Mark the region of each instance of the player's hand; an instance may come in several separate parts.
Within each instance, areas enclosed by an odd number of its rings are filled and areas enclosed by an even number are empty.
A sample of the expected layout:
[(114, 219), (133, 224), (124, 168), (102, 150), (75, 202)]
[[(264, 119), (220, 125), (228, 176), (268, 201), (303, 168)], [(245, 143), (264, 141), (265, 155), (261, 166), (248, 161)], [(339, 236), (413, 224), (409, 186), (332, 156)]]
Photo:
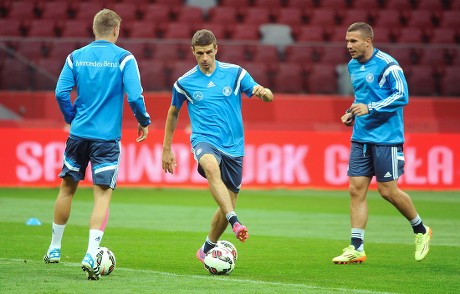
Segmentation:
[(346, 126), (349, 127), (354, 125), (355, 117), (355, 116), (350, 113), (345, 113), (341, 118), (342, 123)]
[(169, 173), (174, 174), (174, 170), (177, 165), (175, 159), (175, 157), (171, 149), (163, 149), (162, 158), (162, 169), (166, 172), (164, 173)]
[(254, 95), (260, 98), (266, 102), (269, 102), (273, 100), (273, 95), (270, 89), (264, 87), (259, 85), (255, 86), (254, 87), (252, 93)]
[(369, 110), (367, 105), (362, 103), (355, 103), (357, 104), (352, 104), (349, 110), (351, 114), (352, 114), (355, 116), (360, 116), (365, 115), (369, 113)]
[(148, 134), (148, 126), (144, 127), (142, 127), (138, 122), (138, 136), (139, 136), (136, 140), (136, 142), (141, 142), (145, 140), (147, 138)]

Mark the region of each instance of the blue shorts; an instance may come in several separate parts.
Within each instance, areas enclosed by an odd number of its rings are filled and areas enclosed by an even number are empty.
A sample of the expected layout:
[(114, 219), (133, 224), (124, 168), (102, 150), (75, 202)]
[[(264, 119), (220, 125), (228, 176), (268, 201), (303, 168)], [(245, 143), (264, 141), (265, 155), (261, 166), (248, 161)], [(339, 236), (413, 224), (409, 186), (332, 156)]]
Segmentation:
[[(243, 160), (242, 156), (238, 157), (234, 157), (224, 153), (216, 148), (216, 147), (208, 143), (201, 142), (197, 144), (193, 149), (192, 147), (192, 152), (196, 161), (199, 162), (200, 158), (205, 154), (210, 154), (214, 156), (217, 160), (219, 164), (220, 168), (221, 174), (222, 179), (227, 188), (231, 190), (232, 192), (237, 193), (240, 191), (242, 180)], [(198, 170), (199, 174), (206, 178), (205, 172), (198, 163)]]
[(94, 141), (69, 137), (67, 140), (64, 155), (64, 162), (62, 170), (58, 177), (62, 177), (70, 176), (76, 182), (84, 179), (88, 163), (91, 162), (93, 184), (108, 186), (113, 189), (115, 188), (119, 167), (119, 163), (121, 146), (119, 141)]
[(398, 178), (404, 174), (404, 165), (405, 163), (403, 151), (403, 145), (389, 146), (367, 144), (352, 142), (348, 170), (348, 176), (370, 176), (368, 177), (376, 176), (377, 182), (386, 182), (398, 179)]

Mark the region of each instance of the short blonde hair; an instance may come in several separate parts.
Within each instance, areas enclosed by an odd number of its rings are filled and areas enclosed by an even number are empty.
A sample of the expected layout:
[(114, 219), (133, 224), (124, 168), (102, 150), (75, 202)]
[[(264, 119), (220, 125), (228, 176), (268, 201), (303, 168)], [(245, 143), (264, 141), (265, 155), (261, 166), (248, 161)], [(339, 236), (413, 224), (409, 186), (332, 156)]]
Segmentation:
[(94, 17), (93, 24), (93, 31), (96, 36), (107, 36), (111, 34), (113, 28), (120, 26), (121, 20), (120, 16), (116, 13), (113, 11), (109, 9), (103, 9), (97, 13)]
[(347, 30), (347, 32), (353, 32), (357, 31), (361, 33), (362, 37), (366, 38), (370, 38), (372, 42), (374, 38), (373, 28), (369, 24), (362, 22), (356, 22), (349, 26), (349, 27)]

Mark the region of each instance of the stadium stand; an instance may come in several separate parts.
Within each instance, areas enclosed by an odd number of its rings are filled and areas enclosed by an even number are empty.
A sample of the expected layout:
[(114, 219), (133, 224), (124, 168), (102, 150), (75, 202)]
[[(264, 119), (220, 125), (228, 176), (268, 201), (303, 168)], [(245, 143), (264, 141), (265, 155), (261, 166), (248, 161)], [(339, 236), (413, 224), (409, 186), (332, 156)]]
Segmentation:
[[(347, 63), (350, 57), (346, 51), (344, 39), (347, 27), (353, 22), (364, 21), (371, 23), (374, 28), (376, 47), (394, 55), (410, 77), (411, 93), (430, 96), (439, 95), (455, 95), (460, 85), (452, 78), (460, 64), (460, 0), (236, 0), (116, 0), (94, 1), (14, 0), (0, 2), (0, 43), (6, 44), (20, 54), (10, 54), (0, 47), (0, 89), (15, 89), (54, 88), (51, 82), (55, 71), (46, 69), (46, 65), (61, 63), (72, 50), (93, 40), (91, 25), (94, 14), (103, 7), (113, 8), (122, 16), (123, 22), (119, 43), (135, 54), (139, 64), (143, 64), (141, 72), (149, 90), (170, 90), (173, 71), (178, 73), (181, 63), (196, 62), (190, 51), (190, 38), (195, 30), (203, 28), (212, 29), (219, 41), (218, 59), (239, 64), (248, 68), (264, 84), (268, 83), (275, 91), (296, 89), (300, 92), (326, 94), (336, 91), (337, 67)], [(284, 68), (283, 64), (301, 64), (302, 72), (301, 77), (292, 77), (288, 83), (281, 82), (290, 76)], [(11, 77), (16, 74), (32, 82), (26, 86)], [(21, 76), (18, 71), (8, 68), (12, 63), (28, 73)], [(284, 26), (289, 29), (277, 36), (273, 28)], [(170, 61), (172, 66), (164, 67), (164, 60)], [(283, 43), (281, 37), (289, 37)], [(433, 66), (432, 70), (427, 70), (427, 66)]]

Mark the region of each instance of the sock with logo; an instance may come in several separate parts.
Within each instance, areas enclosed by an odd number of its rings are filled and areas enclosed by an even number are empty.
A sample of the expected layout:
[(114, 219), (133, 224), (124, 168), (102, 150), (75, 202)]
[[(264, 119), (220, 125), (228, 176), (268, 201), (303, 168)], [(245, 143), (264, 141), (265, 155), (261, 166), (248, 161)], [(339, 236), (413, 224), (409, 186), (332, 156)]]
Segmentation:
[(61, 243), (65, 227), (65, 223), (64, 225), (60, 225), (56, 224), (53, 221), (52, 230), (52, 238), (50, 246), (50, 249), (57, 248), (61, 248)]
[(92, 229), (90, 229), (89, 234), (88, 248), (87, 250), (90, 254), (94, 254), (100, 246), (104, 232), (100, 230)]

